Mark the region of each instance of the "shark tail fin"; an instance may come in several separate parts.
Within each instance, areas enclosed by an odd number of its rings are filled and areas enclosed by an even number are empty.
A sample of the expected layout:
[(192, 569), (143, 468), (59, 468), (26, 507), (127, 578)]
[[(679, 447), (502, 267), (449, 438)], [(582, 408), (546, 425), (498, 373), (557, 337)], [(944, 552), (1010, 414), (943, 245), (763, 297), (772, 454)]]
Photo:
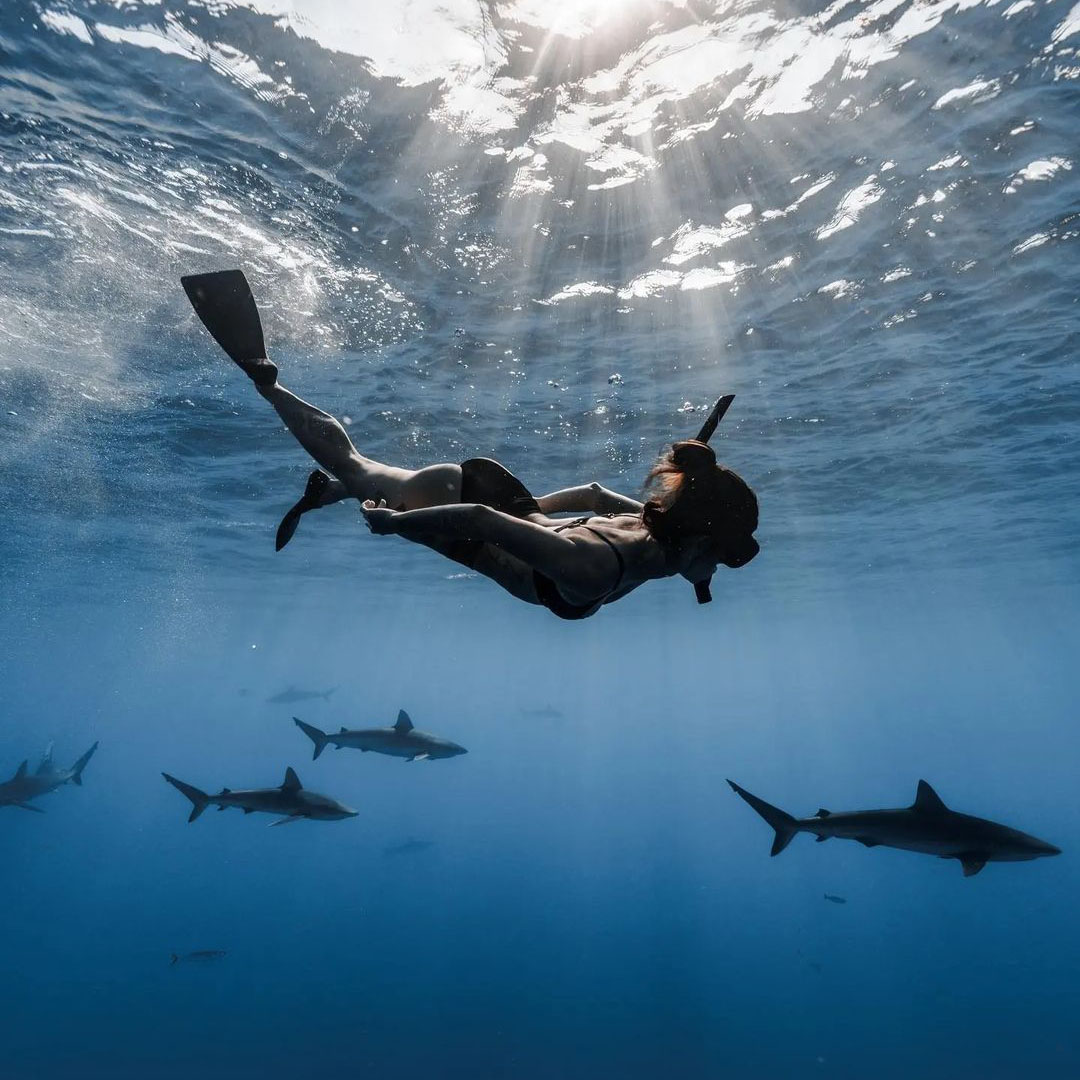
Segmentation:
[(163, 777), (173, 786), (192, 802), (193, 807), (188, 819), (189, 823), (194, 822), (209, 805), (209, 796), (199, 789), (175, 778), (166, 773), (162, 773)]
[(71, 770), (72, 774), (69, 781), (81, 787), (82, 783), (81, 775), (83, 770), (95, 752), (98, 746), (98, 742), (95, 742), (91, 748), (75, 762)]
[(313, 760), (317, 759), (326, 747), (329, 740), (326, 733), (314, 726), (306, 723), (293, 716), (294, 723), (311, 739), (314, 744)]
[(776, 831), (770, 854), (774, 857), (785, 849), (799, 830), (798, 822), (794, 817), (743, 789), (732, 781), (728, 780), (729, 786), (745, 801)]
[(169, 955), (171, 955), (170, 966), (177, 964), (179, 960), (178, 954), (173, 953)]

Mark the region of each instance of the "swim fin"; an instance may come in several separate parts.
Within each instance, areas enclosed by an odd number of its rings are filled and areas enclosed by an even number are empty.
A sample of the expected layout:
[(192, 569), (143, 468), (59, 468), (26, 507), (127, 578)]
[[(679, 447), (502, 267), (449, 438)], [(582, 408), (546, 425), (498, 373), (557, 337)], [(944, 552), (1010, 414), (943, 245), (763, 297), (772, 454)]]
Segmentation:
[(181, 277), (181, 283), (197, 315), (220, 346), (257, 385), (273, 385), (277, 378), (277, 367), (267, 359), (259, 312), (245, 276), (239, 269)]
[(283, 518), (277, 530), (275, 546), (276, 551), (282, 550), (292, 537), (303, 514), (320, 506), (322, 497), (330, 483), (330, 477), (321, 470), (315, 470), (310, 475), (302, 496)]

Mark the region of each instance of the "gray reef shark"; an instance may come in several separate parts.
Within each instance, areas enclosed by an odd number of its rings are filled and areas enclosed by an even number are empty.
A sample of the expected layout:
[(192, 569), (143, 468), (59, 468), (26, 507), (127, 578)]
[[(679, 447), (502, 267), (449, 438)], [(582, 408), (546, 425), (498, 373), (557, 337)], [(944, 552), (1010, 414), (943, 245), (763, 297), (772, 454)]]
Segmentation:
[(327, 733), (294, 717), (294, 721), (314, 743), (313, 760), (318, 758), (327, 745), (332, 744), (338, 749), (346, 747), (404, 758), (408, 761), (447, 758), (467, 753), (465, 748), (455, 743), (415, 729), (407, 713), (401, 709), (394, 727), (352, 730), (342, 727), (338, 733)]
[(93, 746), (68, 769), (56, 769), (52, 757), (52, 744), (47, 748), (35, 773), (28, 773), (28, 761), (22, 762), (12, 779), (0, 784), (0, 806), (14, 805), (27, 810), (43, 813), (41, 808), (30, 804), (30, 800), (51, 792), (68, 783), (82, 786), (81, 773), (99, 745), (96, 741)]
[(319, 699), (329, 701), (331, 695), (336, 691), (337, 687), (324, 691), (298, 689), (292, 686), (267, 699), (268, 704), (294, 704), (298, 702)]
[(281, 816), (271, 826), (281, 825), (304, 818), (320, 820), (336, 820), (357, 816), (358, 812), (329, 797), (304, 789), (295, 771), (288, 767), (282, 784), (278, 787), (233, 791), (225, 787), (218, 795), (212, 795), (162, 772), (164, 778), (194, 804), (188, 820), (193, 823), (209, 805), (216, 805), (220, 811), (232, 807), (241, 809), (244, 813), (263, 812)]
[(867, 847), (885, 846), (959, 860), (965, 877), (976, 875), (987, 862), (1025, 861), (1062, 853), (1056, 846), (1001, 824), (950, 810), (925, 780), (919, 780), (915, 802), (908, 808), (832, 813), (821, 808), (813, 818), (798, 819), (767, 803), (728, 780), (732, 789), (772, 826), (776, 833), (771, 852), (774, 857), (783, 850), (798, 832), (814, 833), (819, 843), (833, 837), (855, 840)]

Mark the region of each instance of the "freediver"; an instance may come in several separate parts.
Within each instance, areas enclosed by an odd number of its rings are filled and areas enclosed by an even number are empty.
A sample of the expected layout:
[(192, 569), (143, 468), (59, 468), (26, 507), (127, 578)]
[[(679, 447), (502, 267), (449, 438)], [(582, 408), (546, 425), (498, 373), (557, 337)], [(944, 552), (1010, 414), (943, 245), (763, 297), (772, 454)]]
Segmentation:
[[(719, 564), (734, 568), (746, 565), (760, 550), (753, 534), (758, 524), (758, 504), (753, 490), (733, 471), (718, 463), (708, 441), (734, 396), (721, 397), (696, 438), (677, 442), (659, 458), (647, 476), (645, 503), (591, 484), (568, 488), (535, 499), (515, 476), (492, 459), (479, 458), (411, 470), (379, 463), (360, 454), (337, 419), (294, 395), (279, 383), (277, 366), (267, 358), (258, 309), (242, 271), (231, 270), (183, 277), (181, 282), (199, 318), (218, 343), (245, 373), (321, 468), (310, 475), (304, 494), (279, 525), (276, 544), (278, 551), (290, 540), (303, 513), (350, 497), (359, 500), (370, 531), (380, 535), (395, 534), (426, 546), (495, 581), (519, 600), (543, 606), (561, 619), (582, 620), (646, 582), (681, 575), (694, 585), (699, 604), (709, 602), (711, 577)], [(588, 516), (568, 521), (547, 514), (578, 511)]]

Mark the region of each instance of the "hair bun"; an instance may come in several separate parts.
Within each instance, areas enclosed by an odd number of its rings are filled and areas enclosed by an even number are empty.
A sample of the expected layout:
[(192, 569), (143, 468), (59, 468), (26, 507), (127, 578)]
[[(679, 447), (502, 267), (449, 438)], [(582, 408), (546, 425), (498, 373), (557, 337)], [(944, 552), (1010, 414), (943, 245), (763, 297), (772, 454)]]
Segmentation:
[(717, 462), (716, 455), (712, 448), (703, 442), (695, 440), (688, 440), (675, 443), (672, 449), (671, 461), (679, 470), (689, 475), (705, 472), (715, 467)]

